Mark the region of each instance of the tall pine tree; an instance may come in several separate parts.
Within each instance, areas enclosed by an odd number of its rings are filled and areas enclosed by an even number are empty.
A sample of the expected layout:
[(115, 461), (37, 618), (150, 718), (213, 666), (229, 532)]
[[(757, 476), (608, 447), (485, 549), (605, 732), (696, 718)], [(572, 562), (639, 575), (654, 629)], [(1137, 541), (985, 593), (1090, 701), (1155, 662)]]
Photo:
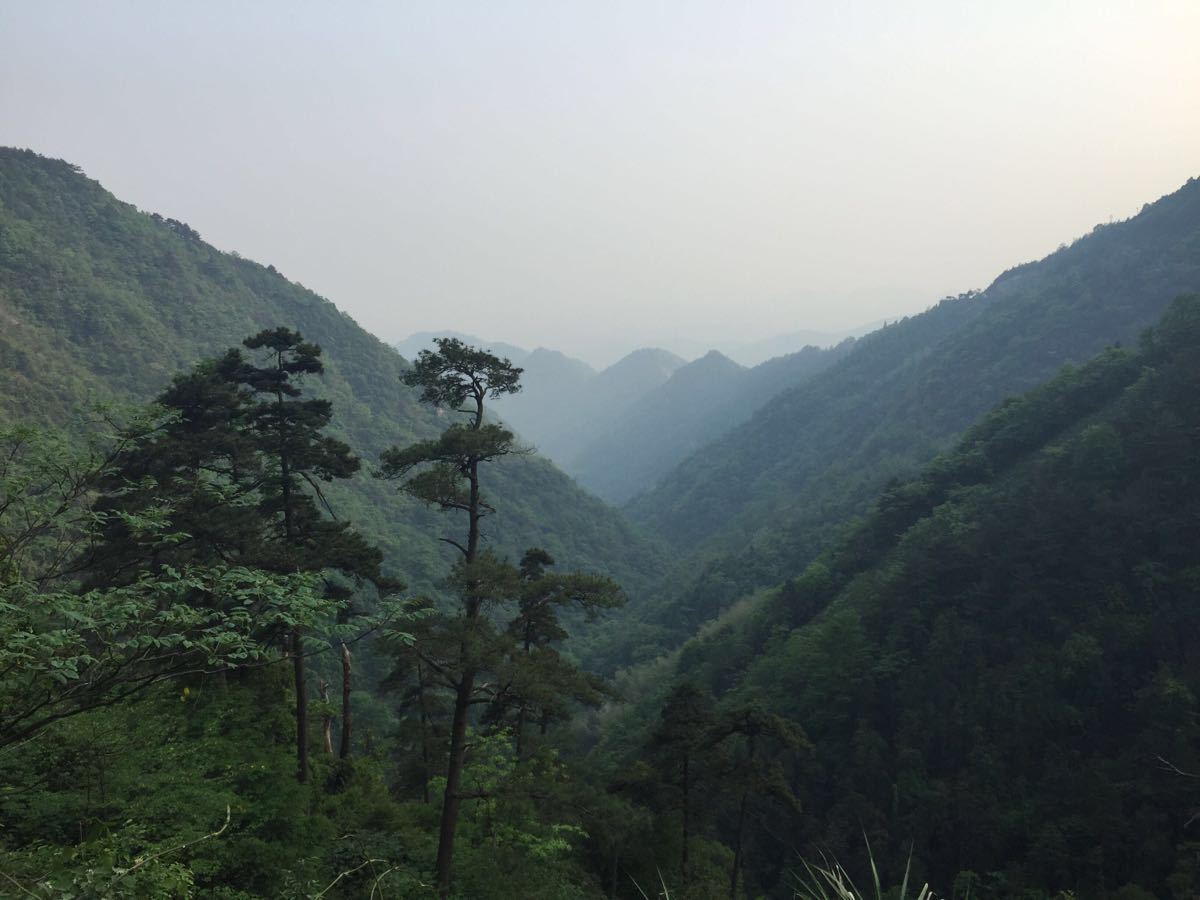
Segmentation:
[(436, 880), (442, 896), (450, 893), (455, 836), (461, 803), (461, 782), (466, 759), (468, 727), (471, 707), (476, 701), (476, 677), (494, 649), (491, 624), (483, 614), (486, 601), (513, 598), (512, 580), (503, 573), (506, 568), (481, 551), (481, 523), (491, 510), (482, 494), (480, 466), (518, 451), (513, 434), (499, 425), (484, 421), (487, 400), (519, 391), (520, 368), (485, 351), (468, 346), (455, 338), (437, 339), (437, 351), (423, 350), (412, 369), (404, 375), (404, 383), (421, 389), (421, 401), (463, 415), (466, 420), (452, 425), (437, 438), (387, 450), (382, 456), (384, 476), (400, 480), (405, 493), (441, 509), (466, 514), (466, 538), (442, 537), (462, 555), (454, 580), (458, 588), (459, 608), (447, 623), (454, 635), (450, 659), (425, 661), (437, 668), (454, 693), (446, 784), (439, 827)]

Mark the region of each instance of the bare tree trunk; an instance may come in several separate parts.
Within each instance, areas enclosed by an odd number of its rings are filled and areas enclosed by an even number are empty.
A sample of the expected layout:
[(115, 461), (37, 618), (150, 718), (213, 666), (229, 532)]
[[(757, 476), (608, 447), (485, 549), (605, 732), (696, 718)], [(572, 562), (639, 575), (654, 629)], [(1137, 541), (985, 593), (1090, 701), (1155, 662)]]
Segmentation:
[(515, 754), (518, 762), (522, 759), (523, 751), (523, 737), (526, 714), (526, 705), (523, 699), (519, 706), (515, 729)]
[(424, 690), (425, 686), (424, 675), (420, 661), (417, 665), (418, 681), (417, 687), (421, 734), (422, 784), (422, 802), (427, 805), (430, 803), (429, 782), (431, 775), (429, 738), (430, 740), (430, 722), (426, 707)]
[(439, 894), (443, 897), (450, 896), (455, 835), (461, 800), (459, 793), (466, 752), (466, 734), (475, 673), (467, 670), (457, 688), (451, 734), (448, 771), (439, 834), (439, 841), (435, 872)]
[(308, 772), (307, 715), (308, 707), (306, 691), (304, 654), (301, 630), (297, 627), (291, 631), (291, 650), (293, 659), (296, 717), (297, 780), (303, 784), (307, 781)]
[(352, 714), (351, 697), (352, 679), (351, 654), (346, 643), (342, 642), (341, 648), (342, 652), (342, 727), (339, 758), (347, 759), (351, 752), (352, 728)]
[(685, 753), (683, 764), (682, 783), (682, 876), (685, 888), (689, 883), (689, 833), (690, 829), (689, 810), (689, 789), (690, 757)]
[(747, 792), (743, 791), (740, 802), (734, 850), (734, 856), (731, 875), (730, 892), (730, 900), (736, 900), (739, 873), (742, 862), (742, 852), (744, 828), (747, 804)]
[[(465, 598), (465, 628), (459, 651), (459, 659), (462, 671), (456, 689), (443, 808), (439, 828), (439, 841), (435, 869), (436, 884), (440, 896), (448, 898), (451, 892), (454, 844), (461, 799), (459, 794), (466, 753), (466, 735), (476, 674), (472, 654), (473, 631), (479, 614), (478, 601)], [(481, 501), (477, 459), (471, 459), (466, 473), (469, 484), (468, 517), (468, 540), (463, 560), (468, 566), (476, 561), (480, 539)], [(482, 396), (478, 395), (474, 430), (478, 431), (482, 425), (483, 413)]]
[(332, 755), (333, 751), (332, 740), (332, 730), (333, 716), (327, 705), (329, 702), (329, 696), (328, 683), (322, 678), (318, 684), (318, 692), (323, 704), (327, 704), (322, 719), (323, 747), (326, 754)]

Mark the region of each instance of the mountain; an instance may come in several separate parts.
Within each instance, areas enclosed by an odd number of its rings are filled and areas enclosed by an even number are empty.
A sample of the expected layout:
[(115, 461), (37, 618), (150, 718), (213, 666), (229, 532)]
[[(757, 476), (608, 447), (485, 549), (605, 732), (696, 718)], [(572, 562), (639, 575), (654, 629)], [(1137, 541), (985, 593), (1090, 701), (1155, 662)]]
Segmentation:
[(522, 361), (524, 386), (521, 393), (501, 400), (495, 407), (505, 421), (535, 448), (569, 471), (569, 462), (591, 439), (608, 431), (614, 419), (639, 397), (661, 385), (685, 361), (665, 351), (651, 348), (634, 351), (599, 373), (585, 363), (554, 350), (538, 348)]
[(1200, 668), (1195, 651), (1200, 630), (1200, 294), (1178, 299), (1135, 351), (1113, 348), (995, 409), (915, 478), (888, 487), (863, 519), (795, 579), (756, 601), (735, 608), (684, 647), (670, 668), (655, 670), (655, 685), (670, 684), (673, 676), (712, 692), (732, 707), (750, 700), (803, 726), (814, 749), (804, 764), (802, 806), (788, 812), (762, 804), (750, 810), (757, 861), (747, 869), (748, 895), (769, 894), (800, 857), (826, 855), (862, 872), (864, 833), (881, 871), (901, 872), (910, 853), (916, 879), (961, 890), (971, 883), (989, 886), (979, 896), (1047, 896), (1067, 888), (1080, 897), (1187, 896), (1195, 892), (1192, 792), (1180, 772), (1200, 772)]
[(666, 382), (641, 397), (611, 422), (605, 432), (590, 442), (576, 457), (565, 461), (565, 468), (584, 486), (609, 502), (622, 503), (649, 487), (687, 456), (743, 421), (780, 392), (829, 366), (851, 349), (852, 339), (828, 351), (813, 347), (747, 369), (715, 350), (675, 370)]
[(597, 395), (596, 412), (602, 416), (610, 416), (649, 390), (665, 382), (674, 371), (685, 364), (685, 360), (669, 351), (656, 348), (642, 348), (632, 352), (602, 371), (597, 378)]
[(470, 345), (483, 348), (498, 356), (504, 357), (519, 365), (529, 356), (529, 350), (504, 342), (489, 341), (470, 334), (452, 330), (428, 331), (414, 333), (404, 340), (392, 343), (394, 347), (406, 360), (414, 361), (421, 350), (434, 348), (434, 339), (446, 337), (456, 338)]
[(494, 410), (531, 446), (561, 466), (566, 467), (591, 439), (608, 433), (614, 418), (640, 397), (662, 384), (685, 361), (663, 349), (649, 348), (635, 350), (601, 372), (579, 359), (543, 346), (528, 351), (514, 345), (488, 341), (466, 333), (449, 330), (436, 332), (418, 332), (394, 347), (408, 359), (432, 345), (434, 337), (453, 337), (506, 357), (523, 368), (521, 392), (494, 400)]
[(724, 346), (724, 350), (730, 357), (747, 366), (754, 367), (773, 358), (790, 355), (808, 347), (829, 348), (842, 343), (847, 339), (860, 337), (882, 327), (885, 323), (881, 321), (851, 329), (828, 332), (812, 330), (799, 330), (754, 341), (734, 343)]
[(755, 587), (776, 584), (804, 569), (849, 518), (862, 514), (889, 479), (914, 473), (991, 406), (1044, 380), (1066, 362), (1085, 360), (1106, 346), (1129, 341), (1158, 318), (1176, 295), (1200, 289), (1200, 183), (1194, 179), (1126, 221), (1102, 226), (1042, 260), (1006, 271), (985, 291), (945, 300), (926, 312), (897, 322), (858, 340), (850, 353), (828, 370), (779, 395), (746, 422), (688, 457), (654, 487), (627, 506), (635, 521), (673, 543), (679, 561), (664, 582), (657, 618), (636, 643), (653, 645), (656, 629), (680, 636)]
[[(416, 393), (398, 382), (405, 360), (328, 301), (265, 266), (213, 248), (185, 223), (146, 214), (118, 200), (72, 165), (22, 150), (0, 148), (0, 419), (60, 425), (69, 420), (72, 408), (88, 400), (142, 403), (151, 399), (174, 374), (268, 326), (288, 325), (322, 346), (327, 372), (311, 389), (333, 400), (335, 432), (364, 457), (368, 472), (381, 449), (439, 433), (446, 421), (418, 403)], [(490, 467), (485, 485), (497, 511), (485, 525), (496, 549), (514, 557), (531, 545), (544, 546), (564, 565), (609, 573), (635, 591), (660, 564), (660, 553), (610, 508), (585, 493), (544, 458), (518, 458)], [(347, 486), (331, 485), (330, 499), (335, 508), (384, 549), (390, 563), (415, 587), (427, 587), (444, 576), (450, 556), (438, 540), (446, 521), (364, 473)]]
[(522, 389), (520, 393), (499, 399), (493, 406), (505, 422), (540, 452), (559, 464), (568, 453), (573, 437), (566, 423), (574, 422), (597, 375), (596, 371), (586, 363), (555, 350), (538, 347), (523, 360)]

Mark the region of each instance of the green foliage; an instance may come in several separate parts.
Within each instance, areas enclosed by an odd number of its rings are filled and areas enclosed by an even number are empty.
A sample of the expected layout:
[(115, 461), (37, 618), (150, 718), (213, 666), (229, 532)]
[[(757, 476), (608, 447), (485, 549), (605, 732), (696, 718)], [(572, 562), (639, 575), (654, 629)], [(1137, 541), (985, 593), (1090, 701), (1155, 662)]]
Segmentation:
[[(884, 891), (875, 861), (868, 844), (867, 850), (870, 864), (871, 882), (871, 892), (859, 891), (847, 872), (837, 862), (820, 865), (804, 862), (804, 875), (798, 878), (799, 885), (795, 895), (796, 900), (865, 900), (869, 897), (875, 900), (909, 900), (909, 882), (911, 870), (911, 858), (906, 864), (903, 877), (897, 892)], [(934, 900), (935, 896), (926, 883), (913, 894), (916, 900)]]
[(894, 479), (908, 479), (949, 446), (967, 427), (1006, 398), (1034, 388), (1070, 361), (1079, 365), (1112, 344), (1133, 344), (1141, 330), (1156, 322), (1176, 295), (1200, 289), (1200, 181), (1194, 180), (1126, 222), (1105, 226), (1042, 260), (1005, 272), (985, 291), (947, 299), (927, 311), (860, 338), (843, 360), (776, 397), (743, 425), (698, 449), (649, 491), (628, 504), (630, 516), (648, 530), (669, 540), (681, 556), (651, 603), (638, 608), (638, 624), (615, 624), (611, 642), (596, 654), (614, 667), (632, 661), (620, 636), (639, 626), (660, 646), (674, 646), (746, 593), (799, 575), (822, 551), (834, 545), (847, 520), (867, 514), (875, 497)]
[[(917, 478), (888, 488), (869, 515), (797, 579), (765, 597), (745, 615), (694, 640), (678, 658), (683, 674), (732, 703), (753, 698), (803, 727), (816, 750), (802, 783), (803, 812), (776, 823), (810, 859), (825, 851), (862, 869), (859, 842), (865, 827), (883, 864), (898, 868), (913, 841), (915, 873), (935, 884), (951, 885), (961, 871), (986, 872), (973, 896), (998, 897), (1068, 890), (1089, 898), (1128, 884), (1145, 886), (1158, 896), (1186, 896), (1191, 887), (1186, 825), (1195, 810), (1189, 782), (1154, 764), (1159, 755), (1195, 772), (1200, 738), (1195, 715), (1200, 679), (1192, 651), (1200, 637), (1200, 486), (1193, 474), (1200, 453), (1200, 296), (1179, 298), (1137, 351), (1111, 350), (992, 412)], [(761, 855), (752, 876), (768, 887), (789, 862), (780, 852)]]
[[(456, 338), (435, 338), (436, 351), (422, 350), (410, 371), (405, 373), (404, 380), (407, 385), (421, 388), (420, 402), (436, 407), (475, 414), (481, 408), (485, 400), (519, 392), (522, 369), (512, 365), (508, 359), (501, 359), (486, 350), (469, 346)], [(470, 410), (461, 409), (469, 400), (472, 406)]]
[(79, 593), (41, 589), (26, 580), (0, 582), (0, 741), (0, 747), (27, 739), (59, 719), (124, 699), (160, 680), (273, 659), (258, 640), (264, 631), (317, 625), (328, 618), (337, 605), (323, 598), (313, 579), (300, 574), (274, 575), (244, 568), (214, 567), (209, 569), (148, 571), (130, 586)]
[(244, 567), (221, 564), (175, 568), (167, 566), (146, 568), (127, 585), (78, 593), (62, 576), (77, 547), (91, 540), (96, 529), (115, 519), (127, 527), (137, 526), (161, 538), (169, 523), (158, 516), (125, 516), (88, 510), (90, 495), (109, 474), (123, 450), (139, 442), (136, 430), (126, 430), (115, 446), (106, 446), (100, 433), (78, 447), (28, 427), (0, 431), (4, 462), (0, 466), (0, 747), (26, 740), (59, 720), (132, 697), (162, 679), (260, 661), (266, 658), (258, 637), (270, 630), (312, 625), (329, 618), (338, 604), (322, 597), (313, 579), (294, 572), (275, 575)]
[[(434, 412), (421, 408), (418, 392), (397, 384), (407, 365), (401, 357), (326, 300), (281, 276), (274, 268), (215, 250), (183, 223), (144, 214), (117, 200), (71, 165), (26, 151), (0, 148), (0, 420), (59, 426), (67, 424), (75, 407), (90, 400), (145, 403), (165, 389), (174, 374), (239, 343), (247, 335), (284, 326), (321, 345), (324, 375), (305, 386), (307, 397), (331, 401), (334, 414), (329, 433), (363, 458), (365, 470), (374, 468), (381, 448), (436, 437), (444, 425)], [(515, 559), (530, 545), (544, 546), (569, 567), (611, 573), (631, 589), (642, 589), (661, 564), (660, 550), (542, 458), (516, 457), (498, 463), (489, 487), (497, 512), (484, 536), (496, 553)], [(331, 507), (384, 552), (386, 564), (420, 590), (434, 590), (452, 557), (451, 549), (437, 541), (438, 517), (374, 479), (357, 478), (324, 488)]]

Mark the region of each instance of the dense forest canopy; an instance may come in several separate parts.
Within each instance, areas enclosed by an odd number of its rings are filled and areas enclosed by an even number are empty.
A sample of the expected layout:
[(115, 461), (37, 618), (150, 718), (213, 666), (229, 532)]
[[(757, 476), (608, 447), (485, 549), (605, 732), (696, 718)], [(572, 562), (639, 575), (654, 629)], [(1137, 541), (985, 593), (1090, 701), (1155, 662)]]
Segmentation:
[(921, 871), (934, 885), (974, 885), (972, 896), (1017, 896), (1034, 889), (1069, 888), (1084, 896), (1102, 896), (1134, 882), (1154, 896), (1185, 896), (1196, 889), (1192, 787), (1175, 772), (1200, 769), (1195, 698), (1199, 683), (1194, 648), (1200, 636), (1200, 483), (1195, 476), (1200, 444), (1200, 294), (1178, 299), (1136, 350), (1111, 349), (994, 410), (913, 480), (895, 482), (879, 497), (871, 513), (794, 580), (690, 642), (677, 659), (677, 674), (733, 703), (751, 700), (804, 726), (815, 753), (803, 780), (806, 809), (781, 832), (760, 831), (761, 852), (785, 872), (794, 846), (824, 847), (846, 861), (861, 851), (864, 828), (878, 857), (901, 867), (911, 842)]
[(987, 290), (945, 299), (925, 312), (891, 324), (856, 341), (851, 351), (824, 371), (779, 394), (743, 424), (728, 431), (681, 462), (652, 489), (631, 500), (625, 508), (633, 520), (671, 544), (680, 563), (652, 603), (629, 611), (633, 622), (621, 625), (626, 637), (634, 627), (641, 635), (612, 654), (625, 661), (676, 644), (702, 623), (754, 591), (796, 575), (832, 541), (849, 518), (863, 514), (890, 479), (913, 475), (992, 406), (1045, 380), (1065, 363), (1081, 364), (1108, 345), (1134, 343), (1142, 330), (1155, 322), (1175, 296), (1200, 289), (1200, 180), (1194, 179), (1126, 221), (1103, 225), (1044, 259), (1005, 271)]
[[(126, 206), (68, 163), (0, 149), (0, 863), (0, 896), (146, 897), (777, 898), (841, 896), (848, 875), (893, 897), (922, 882), (956, 898), (1190, 898), (1200, 891), (1195, 786), (1200, 767), (1200, 477), (1200, 184), (1182, 190), (992, 283), (860, 338), (743, 367), (716, 353), (688, 363), (657, 350), (640, 353), (599, 374), (558, 358), (441, 336), (404, 359), (326, 301), (265, 266), (213, 249), (187, 224)], [(581, 473), (626, 510), (607, 506), (534, 451), (517, 419), (548, 412)], [(548, 409), (523, 407), (544, 363)]]

